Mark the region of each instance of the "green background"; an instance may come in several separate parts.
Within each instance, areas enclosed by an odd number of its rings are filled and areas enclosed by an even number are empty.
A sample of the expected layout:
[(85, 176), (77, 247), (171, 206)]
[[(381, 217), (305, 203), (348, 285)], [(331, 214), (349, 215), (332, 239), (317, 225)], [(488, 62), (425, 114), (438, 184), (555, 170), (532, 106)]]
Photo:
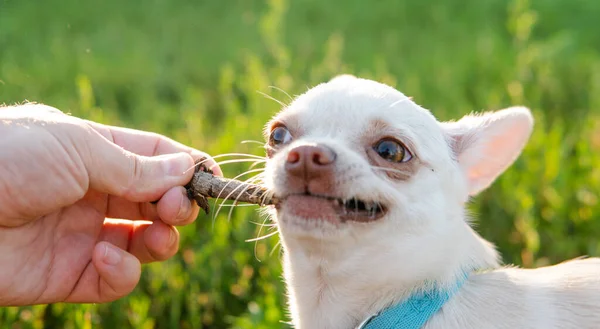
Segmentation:
[[(433, 112), (441, 120), (456, 118), (472, 111), (489, 110), (521, 104), (533, 109), (537, 126), (522, 156), (492, 187), (474, 199), (471, 208), (477, 216), (477, 231), (499, 246), (506, 262), (528, 267), (551, 264), (582, 255), (600, 255), (600, 128), (598, 118), (600, 103), (600, 0), (467, 0), (461, 1), (253, 0), (127, 0), (81, 1), (69, 0), (0, 0), (0, 102), (10, 104), (27, 100), (45, 103), (79, 116), (105, 123), (159, 132), (214, 155), (231, 152), (242, 152), (262, 155), (262, 146), (244, 140), (262, 140), (261, 128), (280, 106), (258, 92), (289, 103), (287, 96), (272, 85), (293, 95), (343, 72), (390, 83)], [(226, 208), (216, 217), (200, 215), (196, 223), (182, 229), (181, 252), (167, 262), (145, 266), (141, 283), (132, 295), (116, 302), (102, 305), (56, 305), (0, 309), (0, 328), (285, 328), (287, 319), (279, 259), (280, 251), (277, 235), (257, 242), (245, 242), (270, 231), (260, 225), (264, 220), (254, 207)], [(223, 164), (226, 176), (232, 177), (250, 168), (249, 163)]]

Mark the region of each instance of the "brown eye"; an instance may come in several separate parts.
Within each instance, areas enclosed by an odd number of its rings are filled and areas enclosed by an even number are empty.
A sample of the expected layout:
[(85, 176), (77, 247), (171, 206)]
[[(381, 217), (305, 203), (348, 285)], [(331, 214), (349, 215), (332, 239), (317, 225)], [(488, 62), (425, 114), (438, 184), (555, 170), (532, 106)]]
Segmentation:
[(290, 133), (286, 127), (284, 126), (277, 126), (271, 133), (269, 139), (269, 145), (272, 146), (277, 146), (283, 144), (289, 143), (291, 141), (292, 137)]
[(393, 140), (385, 139), (380, 141), (374, 146), (374, 150), (376, 151), (379, 156), (388, 161), (392, 162), (401, 163), (409, 161), (413, 156), (408, 151), (405, 146), (398, 142)]

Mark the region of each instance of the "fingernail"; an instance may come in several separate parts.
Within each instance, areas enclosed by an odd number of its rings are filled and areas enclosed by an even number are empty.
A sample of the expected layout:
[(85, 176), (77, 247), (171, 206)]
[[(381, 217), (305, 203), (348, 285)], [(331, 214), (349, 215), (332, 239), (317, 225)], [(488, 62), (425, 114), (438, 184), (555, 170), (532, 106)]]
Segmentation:
[(176, 217), (176, 220), (183, 220), (190, 216), (191, 208), (191, 202), (188, 197), (186, 191), (184, 190), (183, 194), (183, 198), (181, 198), (181, 201), (178, 213)]
[(176, 241), (177, 235), (174, 227), (171, 227), (169, 241), (169, 246), (172, 246)]
[(186, 170), (190, 169), (193, 166), (190, 155), (183, 153), (175, 153), (173, 154), (169, 154), (160, 156), (160, 157), (164, 164), (167, 175), (174, 176), (182, 176)]
[(103, 258), (103, 262), (107, 264), (112, 266), (116, 265), (120, 262), (122, 258), (120, 252), (118, 251), (113, 247), (105, 244), (105, 249)]

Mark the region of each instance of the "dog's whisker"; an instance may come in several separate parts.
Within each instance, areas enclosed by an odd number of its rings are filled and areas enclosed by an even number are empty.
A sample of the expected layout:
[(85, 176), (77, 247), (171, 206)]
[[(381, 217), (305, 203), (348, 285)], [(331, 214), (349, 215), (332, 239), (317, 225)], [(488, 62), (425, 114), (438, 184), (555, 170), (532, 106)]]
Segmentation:
[(250, 140), (245, 140), (240, 143), (242, 144), (252, 143), (261, 144), (259, 145), (264, 146), (265, 142), (264, 141)]
[[(226, 164), (241, 163), (248, 162), (252, 163), (250, 167), (251, 168), (252, 168), (258, 165), (266, 163), (266, 160), (254, 159), (234, 159), (232, 160), (227, 160), (215, 163), (216, 164), (208, 168), (212, 170), (216, 165), (221, 166)], [(262, 168), (261, 168), (261, 169), (265, 170)]]
[(223, 204), (222, 207), (255, 207), (258, 205), (252, 204)]
[(221, 165), (235, 163), (249, 162), (256, 163), (264, 163), (267, 161), (264, 159), (233, 159), (231, 160), (226, 160), (218, 162), (215, 164), (221, 166)]
[[(220, 158), (225, 157), (232, 157), (234, 156), (239, 157), (243, 157), (255, 159), (266, 160), (266, 157), (243, 153), (224, 153), (226, 154), (221, 154), (213, 156), (208, 157), (205, 159), (201, 161), (196, 162), (196, 163), (185, 171), (186, 174), (189, 170), (193, 170), (197, 167), (200, 166), (209, 161)], [(215, 168), (212, 165), (210, 169)]]
[[(238, 196), (233, 200), (233, 204), (236, 205), (240, 196), (247, 191), (250, 186), (245, 186), (238, 194)], [(228, 213), (227, 219), (228, 223), (230, 221), (235, 207), (231, 207), (229, 212)]]
[(281, 247), (281, 242), (280, 240), (278, 241), (277, 242), (269, 254), (269, 257), (271, 257), (275, 251), (276, 251), (278, 247)]
[(257, 225), (264, 225), (262, 226), (272, 227), (276, 228), (277, 223), (276, 225), (275, 223), (269, 224), (264, 223), (269, 220), (268, 219), (268, 217), (265, 222), (261, 223), (252, 221), (249, 221), (249, 223)]
[[(225, 185), (221, 191), (217, 196), (217, 199), (220, 198), (220, 197), (227, 186), (239, 178), (246, 175), (258, 172), (263, 172), (264, 170), (264, 168), (256, 168), (258, 169), (254, 169), (248, 170), (239, 174), (232, 179), (226, 184)], [(241, 182), (244, 184), (248, 182), (246, 181)]]
[(239, 153), (229, 153), (221, 154), (214, 156), (211, 157), (214, 158), (215, 158), (227, 156), (242, 156), (260, 159), (264, 159), (267, 157), (263, 156), (260, 156), (252, 154), (245, 153), (241, 153), (237, 152)]
[[(258, 161), (250, 165), (249, 169), (253, 169), (255, 166), (266, 163), (266, 161)], [(265, 168), (261, 168), (259, 169), (265, 170)]]
[(262, 95), (266, 98), (274, 101), (281, 105), (283, 107), (287, 107), (288, 105), (281, 101), (263, 92), (259, 91), (257, 91), (258, 93)]
[(266, 239), (267, 238), (277, 234), (278, 232), (279, 231), (275, 231), (262, 236), (260, 236), (256, 238), (246, 240), (246, 242), (254, 242)]
[[(235, 199), (234, 202), (234, 204), (236, 204), (241, 195), (247, 191), (250, 187), (250, 184), (252, 184), (258, 180), (261, 175), (262, 174), (259, 174), (255, 176), (250, 178), (243, 182), (246, 184), (248, 184), (238, 195)], [(232, 214), (234, 208), (232, 207), (229, 212), (228, 218), (228, 222), (231, 218)], [(254, 192), (257, 193), (258, 193), (258, 191)]]
[[(249, 180), (244, 181), (237, 187), (226, 196), (221, 204), (217, 209), (214, 216), (213, 220), (216, 220), (216, 218), (220, 210), (227, 200), (231, 196), (241, 187), (245, 187), (244, 191), (246, 190), (251, 186), (247, 184), (254, 178), (247, 179)], [(232, 182), (238, 179), (238, 178), (251, 173), (263, 171), (263, 170), (264, 169), (260, 168), (259, 169), (255, 169), (246, 171), (234, 177), (231, 181), (227, 183), (219, 193), (215, 199), (218, 200), (221, 196), (226, 187)], [(237, 201), (237, 197), (233, 204), (235, 205)]]
[[(215, 212), (213, 216), (213, 224), (216, 219), (222, 208), (226, 203), (231, 195), (238, 189), (243, 186), (249, 181), (247, 180), (243, 182), (226, 196), (221, 203)], [(229, 184), (234, 181), (238, 178), (247, 174), (254, 172), (258, 172), (262, 170), (262, 168), (260, 169), (256, 169), (247, 171), (242, 173), (238, 175), (224, 186), (221, 190), (218, 195), (215, 199), (215, 205), (214, 203), (215, 208), (218, 201), (218, 200)], [(235, 201), (232, 204), (226, 205), (232, 207), (238, 206)]]
[(268, 88), (274, 89), (279, 91), (286, 95), (290, 100), (291, 101), (295, 100), (294, 99), (290, 94), (281, 88), (274, 86), (269, 86)]
[[(268, 221), (269, 217), (267, 216), (260, 225), (259, 229), (257, 233), (257, 237), (261, 235), (262, 230), (265, 226), (267, 221)], [(260, 262), (260, 260), (258, 257), (258, 249), (257, 251), (258, 240), (256, 240), (254, 246), (254, 255), (256, 260)]]
[[(234, 189), (226, 196), (221, 204), (216, 211), (214, 217), (215, 220), (222, 207), (229, 198), (230, 197), (239, 189), (243, 187), (245, 188), (242, 191), (238, 196), (233, 203), (234, 207), (236, 204), (237, 200), (242, 193), (244, 193), (250, 186), (250, 184), (258, 179), (257, 176), (259, 176), (263, 174), (261, 173), (254, 177), (252, 177), (244, 181), (238, 186)], [(224, 187), (219, 193), (218, 197), (215, 199), (218, 199), (224, 190)], [(248, 173), (248, 172), (236, 176), (236, 178)], [(262, 169), (256, 169), (252, 171), (259, 171)], [(229, 217), (228, 220), (230, 219)]]

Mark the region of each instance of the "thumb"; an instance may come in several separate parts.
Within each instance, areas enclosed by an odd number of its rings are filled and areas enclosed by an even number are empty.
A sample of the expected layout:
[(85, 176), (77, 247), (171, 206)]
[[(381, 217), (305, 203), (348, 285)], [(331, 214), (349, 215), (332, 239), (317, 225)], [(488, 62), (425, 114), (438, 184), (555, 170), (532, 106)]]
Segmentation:
[(194, 170), (190, 170), (194, 165), (194, 161), (191, 155), (187, 153), (177, 153), (148, 157), (135, 154), (124, 149), (100, 136), (97, 137), (101, 140), (87, 147), (91, 150), (85, 153), (92, 155), (83, 160), (89, 176), (90, 187), (99, 191), (124, 198), (130, 201), (137, 202), (152, 201), (159, 198), (170, 188), (187, 184), (193, 178)]
[(107, 242), (100, 242), (95, 247), (92, 259), (94, 265), (99, 276), (98, 289), (98, 297), (100, 302), (108, 302), (116, 300), (127, 295), (133, 291), (138, 284), (141, 274), (141, 265), (139, 261), (136, 257), (113, 245)]

